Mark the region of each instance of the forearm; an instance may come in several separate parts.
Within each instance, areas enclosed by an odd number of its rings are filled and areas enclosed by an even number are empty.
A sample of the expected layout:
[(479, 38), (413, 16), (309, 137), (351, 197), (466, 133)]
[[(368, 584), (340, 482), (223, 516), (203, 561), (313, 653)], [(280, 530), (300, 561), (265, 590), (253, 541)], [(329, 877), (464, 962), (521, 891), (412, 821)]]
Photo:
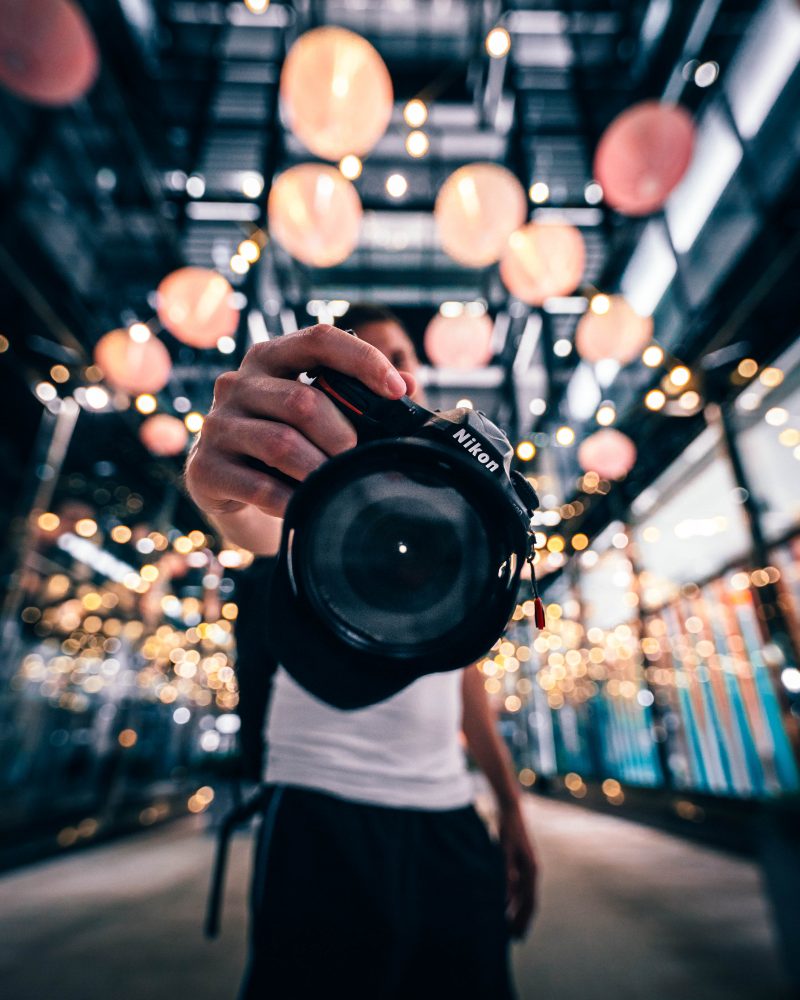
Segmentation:
[(483, 683), (483, 677), (474, 666), (464, 671), (463, 686), (463, 720), (462, 727), (470, 754), (489, 782), (501, 810), (506, 810), (516, 807), (519, 801), (519, 788), (510, 754), (498, 731), (496, 716), (489, 702)]

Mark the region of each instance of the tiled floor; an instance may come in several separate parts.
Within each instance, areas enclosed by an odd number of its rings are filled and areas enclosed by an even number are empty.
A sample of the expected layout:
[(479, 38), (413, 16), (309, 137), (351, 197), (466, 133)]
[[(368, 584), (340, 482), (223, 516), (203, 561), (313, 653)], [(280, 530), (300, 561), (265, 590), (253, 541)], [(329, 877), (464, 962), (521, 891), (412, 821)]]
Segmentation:
[[(515, 949), (514, 959), (519, 997), (540, 1000), (723, 1000), (766, 1000), (791, 996), (779, 973), (768, 913), (755, 866), (619, 819), (594, 814), (574, 806), (533, 798), (527, 804), (543, 867), (541, 908), (531, 936)], [(13, 1000), (234, 1000), (244, 956), (249, 840), (240, 836), (232, 846), (222, 936), (211, 944), (202, 939), (201, 926), (212, 846), (199, 820), (188, 820), (122, 841), (36, 865), (0, 878), (0, 995)]]

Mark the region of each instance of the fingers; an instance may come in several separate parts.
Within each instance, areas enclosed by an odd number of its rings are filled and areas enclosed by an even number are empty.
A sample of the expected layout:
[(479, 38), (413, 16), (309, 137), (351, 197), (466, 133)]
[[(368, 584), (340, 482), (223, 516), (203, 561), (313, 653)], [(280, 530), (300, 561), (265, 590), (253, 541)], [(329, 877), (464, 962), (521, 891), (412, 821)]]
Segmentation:
[(198, 452), (187, 470), (193, 479), (202, 485), (197, 491), (205, 490), (203, 507), (210, 514), (223, 514), (241, 506), (253, 506), (275, 517), (283, 517), (292, 495), (291, 488), (266, 474), (243, 465), (232, 458), (215, 455), (209, 458), (209, 453)]
[(240, 456), (249, 456), (299, 482), (303, 480), (326, 460), (326, 455), (296, 429), (285, 423), (228, 414), (223, 418), (210, 416), (203, 427), (203, 436), (215, 451), (231, 457)]
[(291, 425), (326, 455), (331, 456), (354, 447), (357, 442), (357, 436), (353, 425), (321, 391), (300, 382), (258, 374), (246, 379), (239, 379), (236, 389), (230, 391), (230, 404), (239, 412), (253, 417), (274, 419)]
[(319, 325), (250, 348), (242, 366), (257, 367), (266, 374), (283, 378), (293, 378), (302, 372), (321, 366), (327, 366), (356, 378), (378, 394), (390, 398), (398, 398), (406, 392), (406, 383), (389, 361), (377, 348), (335, 327)]
[(413, 396), (417, 389), (417, 381), (414, 375), (401, 369), (400, 374), (406, 384), (406, 395)]

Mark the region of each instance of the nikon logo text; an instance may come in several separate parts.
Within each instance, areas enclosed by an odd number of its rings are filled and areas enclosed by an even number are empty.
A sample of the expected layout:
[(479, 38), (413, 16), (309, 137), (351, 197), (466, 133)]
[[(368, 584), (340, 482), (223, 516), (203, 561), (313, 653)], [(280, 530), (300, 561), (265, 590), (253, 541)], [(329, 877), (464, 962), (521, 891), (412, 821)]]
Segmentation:
[(453, 434), (453, 438), (460, 443), (469, 454), (475, 456), (478, 461), (490, 472), (496, 471), (499, 467), (498, 462), (492, 460), (489, 454), (482, 449), (481, 443), (474, 438), (467, 430), (460, 428)]

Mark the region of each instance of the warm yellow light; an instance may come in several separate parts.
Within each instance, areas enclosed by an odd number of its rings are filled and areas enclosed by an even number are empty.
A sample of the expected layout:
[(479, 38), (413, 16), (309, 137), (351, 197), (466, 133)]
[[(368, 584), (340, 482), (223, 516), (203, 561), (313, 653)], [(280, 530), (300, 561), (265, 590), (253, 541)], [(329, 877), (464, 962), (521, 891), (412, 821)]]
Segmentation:
[(690, 390), (685, 392), (680, 396), (678, 401), (681, 408), (687, 411), (695, 410), (698, 406), (700, 402), (700, 397), (698, 393), (693, 390)]
[(256, 241), (251, 239), (246, 239), (241, 242), (238, 247), (238, 254), (251, 264), (256, 262), (259, 258), (261, 253), (261, 249)]
[(609, 312), (611, 304), (609, 296), (603, 293), (593, 295), (590, 301), (590, 310), (597, 315), (603, 315)]
[(404, 117), (407, 124), (412, 128), (418, 128), (424, 124), (428, 117), (428, 110), (426, 104), (421, 100), (416, 98), (409, 101), (406, 105), (404, 111)]
[(646, 395), (644, 401), (647, 408), (654, 411), (658, 411), (665, 405), (666, 397), (664, 393), (658, 389), (652, 389)]
[(10, 343), (7, 337), (3, 335), (0, 335), (0, 354), (5, 352), (9, 349)]
[(139, 571), (141, 577), (148, 582), (153, 582), (159, 577), (159, 570), (155, 565), (149, 564), (145, 564)]
[(192, 551), (193, 547), (191, 539), (186, 536), (178, 536), (173, 543), (174, 550), (181, 554), (187, 554)]
[(744, 378), (752, 378), (756, 373), (758, 369), (758, 364), (753, 358), (746, 358), (741, 360), (737, 367), (737, 371), (740, 376)]
[(69, 370), (63, 365), (57, 364), (52, 367), (50, 371), (50, 376), (53, 381), (57, 383), (64, 383), (68, 381), (70, 376)]
[(195, 529), (189, 532), (188, 536), (194, 547), (199, 548), (204, 547), (206, 543), (206, 537), (204, 533), (198, 529)]
[(556, 430), (555, 439), (558, 444), (565, 447), (573, 444), (575, 440), (575, 433), (573, 429), (567, 425), (563, 425)]
[(600, 406), (596, 413), (596, 419), (599, 424), (603, 426), (609, 426), (614, 423), (616, 416), (616, 411), (613, 405), (608, 403)]
[(82, 537), (89, 538), (96, 534), (98, 529), (97, 522), (91, 518), (82, 518), (76, 522), (75, 528), (75, 532)]
[(96, 592), (88, 592), (82, 599), (82, 603), (85, 609), (92, 611), (98, 610), (102, 604), (102, 598), (100, 594)]
[(230, 270), (237, 274), (244, 275), (249, 271), (250, 265), (248, 261), (241, 254), (237, 253), (232, 256), (230, 262)]
[(518, 775), (520, 784), (526, 787), (532, 786), (536, 780), (536, 774), (531, 768), (522, 768)]
[(767, 367), (762, 370), (759, 376), (761, 383), (770, 388), (774, 388), (782, 383), (784, 378), (784, 374), (781, 369), (774, 367)]
[(393, 173), (387, 177), (385, 184), (385, 188), (388, 194), (394, 198), (401, 198), (408, 191), (408, 182), (405, 176), (399, 173)]
[(652, 368), (656, 368), (663, 362), (664, 356), (664, 351), (659, 345), (651, 344), (643, 351), (642, 360), (645, 365)]
[(564, 539), (559, 535), (553, 535), (548, 538), (547, 547), (548, 551), (556, 553), (564, 551), (565, 545)]
[(352, 181), (356, 179), (361, 175), (363, 166), (360, 158), (353, 154), (347, 154), (339, 161), (339, 170), (345, 178)]
[(407, 153), (414, 158), (419, 158), (424, 156), (428, 152), (430, 144), (428, 137), (425, 133), (419, 130), (413, 130), (407, 137), (405, 145)]
[(136, 397), (135, 404), (137, 410), (143, 414), (152, 414), (157, 408), (157, 400), (152, 394), (144, 393)]
[(228, 620), (235, 620), (238, 614), (238, 607), (236, 603), (232, 602), (228, 602), (222, 606), (221, 611), (222, 617)]
[(516, 451), (517, 457), (522, 461), (530, 461), (535, 456), (536, 452), (535, 445), (531, 442), (526, 440), (520, 442), (517, 446)]
[(678, 365), (673, 368), (669, 374), (669, 380), (674, 386), (681, 387), (687, 385), (691, 378), (691, 372), (686, 366)]
[(121, 746), (128, 748), (133, 746), (137, 742), (138, 736), (134, 730), (130, 729), (124, 729), (119, 733), (118, 740)]
[(132, 534), (131, 529), (125, 525), (116, 525), (111, 531), (111, 537), (117, 544), (124, 544), (130, 541)]
[(256, 14), (263, 14), (269, 6), (271, 0), (244, 0), (244, 4), (251, 13)]
[(184, 419), (185, 426), (190, 433), (198, 433), (202, 428), (204, 421), (203, 415), (195, 411), (194, 411), (187, 414)]
[(507, 711), (512, 712), (519, 711), (522, 705), (521, 699), (516, 695), (508, 695), (505, 700), (505, 707)]
[(550, 190), (548, 184), (540, 181), (532, 184), (529, 189), (529, 196), (531, 201), (537, 204), (541, 204), (547, 201), (550, 195)]
[(573, 549), (577, 551), (581, 551), (587, 548), (589, 541), (588, 536), (583, 533), (578, 533), (572, 537), (571, 542)]
[(511, 38), (509, 32), (503, 27), (497, 26), (488, 33), (485, 43), (486, 49), (489, 55), (493, 58), (501, 58), (509, 52), (511, 45)]
[(60, 519), (56, 514), (49, 512), (40, 514), (37, 520), (38, 526), (43, 530), (49, 532), (55, 531), (60, 526)]

